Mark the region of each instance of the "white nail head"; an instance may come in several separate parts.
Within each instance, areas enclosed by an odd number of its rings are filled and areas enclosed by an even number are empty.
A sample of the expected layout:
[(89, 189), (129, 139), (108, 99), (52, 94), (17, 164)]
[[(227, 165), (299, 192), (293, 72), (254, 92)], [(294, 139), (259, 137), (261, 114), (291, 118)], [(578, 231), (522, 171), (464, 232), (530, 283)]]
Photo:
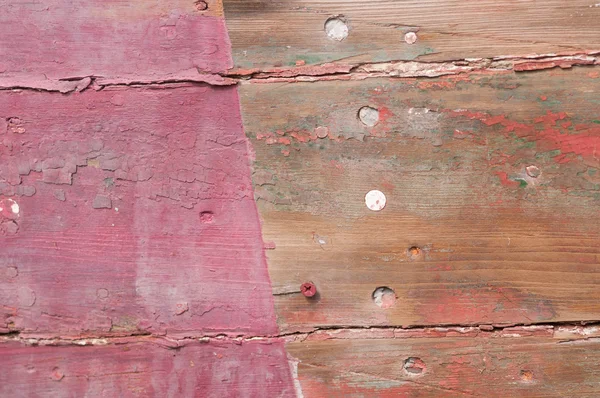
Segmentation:
[(368, 106), (364, 106), (359, 109), (358, 115), (361, 122), (366, 126), (370, 127), (374, 127), (379, 121), (379, 111), (375, 108)]
[(376, 190), (371, 190), (366, 194), (365, 199), (366, 206), (373, 211), (380, 211), (385, 207), (386, 203), (386, 198), (382, 191)]
[(409, 32), (405, 34), (404, 39), (407, 44), (413, 44), (417, 41), (417, 37), (416, 33), (412, 32)]
[(337, 41), (342, 41), (348, 36), (349, 30), (347, 23), (343, 19), (338, 17), (334, 17), (327, 20), (325, 24), (325, 31), (327, 36), (331, 39)]

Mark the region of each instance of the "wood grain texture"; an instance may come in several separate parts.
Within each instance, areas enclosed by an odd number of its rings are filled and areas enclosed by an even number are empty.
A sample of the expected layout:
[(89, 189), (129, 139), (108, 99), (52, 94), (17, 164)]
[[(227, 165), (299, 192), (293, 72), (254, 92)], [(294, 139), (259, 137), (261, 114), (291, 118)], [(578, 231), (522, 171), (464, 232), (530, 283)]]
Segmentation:
[(146, 88), (117, 88), (66, 95), (24, 91), (0, 92), (0, 206), (2, 210), (0, 217), (0, 332), (19, 331), (23, 334), (60, 336), (159, 333), (198, 335), (213, 333), (268, 335), (277, 332), (256, 207), (253, 200), (246, 140), (242, 132), (237, 89), (187, 85)]
[(467, 396), (486, 397), (597, 397), (600, 390), (599, 341), (581, 341), (566, 343), (549, 336), (509, 337), (500, 338), (488, 337), (458, 337), (454, 336), (424, 338), (420, 337), (399, 339), (373, 338), (297, 342), (286, 345), (288, 352), (296, 359), (298, 377), (305, 397), (463, 397)]
[(134, 80), (177, 78), (180, 74), (188, 72), (215, 72), (224, 70), (231, 66), (231, 59), (228, 36), (223, 18), (219, 17), (222, 11), (220, 1), (209, 1), (209, 8), (205, 11), (199, 11), (193, 1), (173, 0), (139, 1), (121, 1), (115, 0), (98, 2), (85, 0), (67, 1), (56, 0), (28, 1), (4, 1), (0, 2), (0, 23), (2, 30), (0, 37), (0, 84), (5, 80), (18, 80), (22, 88), (41, 80), (69, 79), (93, 76)]
[(281, 342), (271, 341), (235, 343), (230, 341), (189, 342), (183, 347), (171, 349), (158, 345), (151, 341), (140, 341), (96, 346), (44, 346), (34, 347), (17, 343), (0, 343), (0, 396), (9, 397), (132, 397), (293, 397), (294, 393), (284, 348)]
[[(232, 43), (235, 66), (239, 68), (257, 68), (286, 67), (297, 65), (314, 65), (332, 62), (355, 65), (359, 63), (399, 60), (443, 61), (470, 58), (488, 58), (502, 56), (518, 56), (539, 54), (600, 51), (600, 27), (597, 22), (600, 17), (600, 7), (595, 7), (593, 2), (585, 0), (513, 1), (407, 0), (403, 1), (315, 0), (285, 1), (253, 0), (223, 0)], [(349, 36), (340, 42), (328, 38), (324, 30), (326, 19), (340, 15), (349, 25)], [(408, 32), (416, 32), (418, 38), (415, 44), (406, 43), (403, 36)]]
[[(323, 326), (344, 326), (532, 323), (596, 319), (600, 306), (596, 299), (600, 273), (600, 131), (597, 96), (600, 81), (595, 69), (578, 68), (568, 71), (529, 73), (486, 73), (435, 79), (369, 79), (362, 81), (324, 81), (312, 83), (243, 84), (241, 90), (245, 128), (255, 151), (254, 175), (255, 193), (263, 223), (263, 236), (273, 250), (267, 252), (280, 328), (288, 332)], [(370, 297), (378, 286), (394, 289), (398, 300), (389, 309), (378, 308)], [(365, 205), (365, 194), (375, 188), (387, 195), (387, 206), (380, 212), (371, 212)], [(379, 109), (379, 123), (370, 129), (358, 120), (358, 109), (367, 105)], [(299, 293), (300, 285), (308, 280), (315, 283), (320, 296), (309, 301)], [(411, 256), (410, 247), (420, 248), (418, 256)]]

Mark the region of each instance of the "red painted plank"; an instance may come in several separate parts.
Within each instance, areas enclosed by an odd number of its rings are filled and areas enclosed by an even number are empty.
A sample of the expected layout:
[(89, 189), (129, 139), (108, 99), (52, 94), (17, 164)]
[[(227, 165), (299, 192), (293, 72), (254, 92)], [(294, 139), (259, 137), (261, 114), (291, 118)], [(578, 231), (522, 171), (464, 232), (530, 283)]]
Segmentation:
[[(266, 269), (260, 227), (252, 191), (247, 144), (242, 128), (237, 89), (201, 85), (161, 85), (142, 88), (122, 87), (64, 95), (31, 91), (0, 91), (0, 333), (17, 332), (14, 342), (0, 343), (0, 396), (54, 397), (81, 396), (293, 397), (293, 384), (283, 344), (278, 340), (189, 339), (196, 336), (217, 335), (269, 336), (277, 333), (270, 283)], [(217, 74), (231, 67), (230, 48), (220, 1), (159, 0), (155, 1), (67, 1), (55, 0), (0, 2), (0, 88), (23, 88), (65, 92), (82, 91), (95, 81), (94, 89), (113, 84), (183, 81), (203, 81), (215, 84), (232, 84)], [(82, 341), (62, 341), (63, 346), (30, 346), (21, 343), (32, 337), (52, 338), (58, 336), (89, 336), (92, 346), (77, 347)], [(138, 334), (166, 334), (177, 349), (169, 349), (159, 340)], [(107, 336), (130, 336), (106, 340)]]
[(224, 20), (217, 16), (220, 10), (199, 11), (193, 1), (171, 0), (147, 1), (102, 1), (76, 0), (72, 1), (52, 0), (32, 1), (20, 0), (0, 3), (0, 81), (18, 78), (22, 86), (44, 79), (76, 78), (84, 76), (127, 77), (136, 81), (179, 74), (185, 71), (213, 72), (225, 70), (232, 65), (228, 37)]
[(113, 335), (145, 332), (193, 335), (216, 333), (268, 335), (276, 332), (270, 284), (264, 259), (260, 227), (252, 192), (246, 139), (242, 131), (237, 89), (202, 86), (187, 86), (164, 89), (108, 89), (96, 92), (89, 90), (68, 96), (28, 91), (0, 93), (0, 159), (1, 244), (0, 259), (0, 331), (17, 331), (38, 335)]
[(150, 342), (97, 346), (34, 347), (11, 343), (0, 344), (0, 396), (7, 397), (210, 397), (293, 397), (294, 393), (289, 369), (283, 344), (279, 341), (258, 341), (238, 343), (214, 340), (206, 343), (194, 342), (178, 349), (168, 349)]

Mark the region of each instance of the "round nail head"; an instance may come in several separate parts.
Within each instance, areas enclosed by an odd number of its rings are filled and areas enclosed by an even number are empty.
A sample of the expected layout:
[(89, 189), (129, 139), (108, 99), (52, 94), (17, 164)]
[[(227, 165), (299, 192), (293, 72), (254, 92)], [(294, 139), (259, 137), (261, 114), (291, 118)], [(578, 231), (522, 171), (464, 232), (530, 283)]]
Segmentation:
[(417, 36), (415, 32), (409, 32), (405, 34), (404, 39), (407, 44), (414, 44), (417, 40)]
[(526, 167), (526, 171), (529, 176), (533, 178), (536, 178), (540, 176), (541, 175), (541, 171), (538, 167), (534, 165), (529, 165), (531, 166)]
[(334, 17), (327, 20), (325, 24), (325, 32), (328, 38), (337, 41), (341, 41), (345, 39), (349, 34), (349, 30), (348, 26), (346, 22), (343, 18), (338, 17)]
[(377, 190), (371, 190), (366, 194), (365, 199), (366, 206), (373, 211), (380, 211), (385, 207), (386, 203), (386, 197), (381, 191)]
[(361, 108), (360, 107), (358, 115), (360, 121), (366, 126), (370, 127), (374, 127), (379, 121), (379, 111), (375, 108), (369, 106), (365, 106)]

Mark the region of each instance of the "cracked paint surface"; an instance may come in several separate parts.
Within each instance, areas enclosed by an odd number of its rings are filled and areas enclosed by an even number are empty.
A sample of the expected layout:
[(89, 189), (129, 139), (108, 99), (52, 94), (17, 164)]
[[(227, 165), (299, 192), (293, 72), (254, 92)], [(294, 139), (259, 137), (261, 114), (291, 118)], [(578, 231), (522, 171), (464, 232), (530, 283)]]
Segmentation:
[[(0, 255), (0, 331), (30, 337), (104, 337), (148, 334), (193, 337), (209, 335), (266, 335), (277, 334), (270, 285), (264, 260), (262, 239), (252, 193), (247, 147), (240, 120), (236, 87), (189, 86), (163, 89), (117, 88), (85, 92), (67, 96), (29, 91), (0, 92), (1, 116), (8, 126), (0, 134), (3, 162), (0, 168), (0, 184), (2, 248)], [(101, 383), (79, 383), (79, 375), (90, 374), (85, 366), (107, 368), (113, 376), (114, 394), (137, 395), (146, 393), (171, 396), (192, 391), (195, 395), (233, 396), (259, 387), (272, 388), (285, 396), (293, 390), (282, 342), (275, 339), (268, 344), (223, 345), (205, 344), (196, 371), (164, 351), (132, 342), (135, 355), (130, 365), (115, 356), (122, 348), (93, 348), (87, 353), (59, 347), (44, 350), (3, 345), (2, 364), (7, 368), (25, 352), (31, 352), (33, 366), (47, 355), (60, 355), (65, 357), (52, 378), (49, 370), (4, 375), (13, 383), (2, 383), (5, 393), (24, 382), (32, 395), (53, 391), (97, 393), (108, 385)], [(195, 375), (173, 387), (168, 378), (131, 393), (132, 384), (118, 372), (140, 372), (140, 383), (157, 371), (174, 376), (184, 371)], [(181, 357), (197, 358), (187, 347)], [(160, 365), (142, 365), (136, 365), (150, 360)], [(228, 362), (215, 357), (217, 350)]]
[[(203, 8), (191, 1), (123, 2), (0, 2), (0, 18), (3, 34), (0, 39), (0, 306), (0, 396), (161, 396), (236, 397), (243, 396), (294, 397), (294, 386), (283, 341), (279, 339), (250, 174), (248, 146), (242, 128), (237, 89), (233, 81), (218, 74), (231, 66), (229, 43), (220, 2), (209, 0)], [(167, 343), (148, 338), (161, 335)], [(254, 336), (265, 336), (257, 342), (249, 339)]]
[[(3, 225), (17, 223), (18, 233), (6, 232), (0, 262), (19, 268), (19, 277), (2, 281), (3, 330), (39, 334), (50, 333), (73, 334), (153, 332), (189, 332), (274, 333), (272, 300), (262, 252), (262, 242), (252, 194), (246, 145), (238, 113), (236, 88), (191, 87), (156, 90), (140, 88), (87, 91), (74, 97), (24, 91), (0, 93), (2, 116), (18, 115), (22, 132), (6, 131), (0, 136), (2, 141), (1, 194), (9, 215), (3, 210)], [(22, 297), (22, 288), (37, 294), (36, 306), (27, 305), (31, 299)], [(202, 222), (207, 211), (214, 215), (211, 223)]]

